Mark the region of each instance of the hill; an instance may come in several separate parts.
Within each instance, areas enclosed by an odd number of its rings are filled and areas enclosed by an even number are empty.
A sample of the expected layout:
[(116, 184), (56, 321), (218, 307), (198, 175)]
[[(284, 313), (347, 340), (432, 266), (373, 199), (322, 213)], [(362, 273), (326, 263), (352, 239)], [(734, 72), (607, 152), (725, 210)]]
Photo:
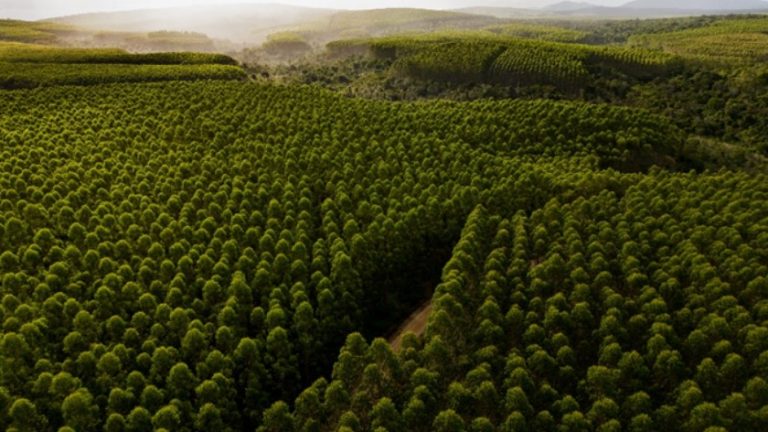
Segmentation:
[(310, 22), (287, 28), (316, 43), (322, 44), (335, 40), (353, 37), (360, 37), (381, 36), (405, 32), (425, 32), (446, 29), (473, 29), (498, 24), (499, 20), (492, 16), (454, 11), (442, 11), (426, 9), (404, 8), (388, 8), (354, 11), (344, 11), (331, 14)]
[(757, 0), (738, 0), (731, 2), (723, 2), (715, 0), (687, 0), (672, 2), (661, 0), (636, 0), (620, 6), (610, 7), (593, 5), (587, 2), (565, 1), (547, 6), (540, 9), (524, 9), (512, 7), (478, 7), (457, 9), (462, 12), (492, 16), (504, 19), (545, 19), (549, 18), (564, 19), (580, 18), (603, 19), (615, 19), (619, 18), (630, 19), (638, 18), (642, 19), (707, 15), (715, 11), (719, 13), (742, 13), (746, 11), (759, 11), (768, 10), (768, 2)]
[(156, 9), (148, 9), (117, 12), (93, 13), (53, 18), (48, 21), (68, 24), (91, 30), (109, 30), (115, 32), (134, 32), (141, 33), (159, 31), (175, 31), (204, 33), (211, 37), (243, 42), (254, 42), (262, 40), (277, 27), (293, 25), (322, 18), (335, 13), (331, 10), (309, 8), (275, 4), (233, 4), (216, 6), (204, 5)]
[(662, 32), (642, 35), (633, 35), (629, 41), (631, 45), (663, 51), (701, 61), (732, 65), (737, 64), (763, 64), (768, 57), (768, 19), (761, 17), (741, 17), (740, 19), (722, 20), (702, 27), (686, 29), (679, 31)]
[(592, 4), (587, 2), (564, 1), (544, 7), (543, 9), (547, 10), (556, 11), (570, 11), (591, 8), (596, 6)]
[(0, 41), (0, 89), (13, 89), (63, 85), (92, 85), (121, 82), (189, 81), (200, 80), (228, 80), (245, 79), (245, 74), (233, 58), (224, 55), (214, 54), (174, 52), (166, 53), (134, 54), (118, 49), (91, 49), (69, 48)]
[[(261, 51), (312, 53), (274, 66), (210, 53), (150, 53), (65, 47), (56, 30), (51, 45), (29, 23), (13, 22), (0, 32), (7, 40), (25, 33), (38, 44), (0, 41), (0, 431), (19, 432), (535, 432), (768, 432), (768, 16), (747, 14), (656, 20), (498, 20), (484, 16), (414, 9), (340, 12), (297, 22), (296, 29), (258, 27), (271, 35)], [(203, 29), (132, 32), (159, 43), (208, 45)], [(412, 32), (333, 41), (324, 56), (310, 45), (339, 32)], [(629, 8), (594, 8), (621, 14)], [(476, 31), (467, 27), (496, 21)]]
[(4, 19), (0, 21), (0, 41), (29, 43), (46, 44), (54, 43), (61, 37), (71, 35), (77, 33), (76, 29), (70, 26), (54, 23), (36, 22), (32, 22), (16, 20), (6, 20)]
[[(365, 51), (371, 59), (392, 63), (392, 71), (395, 75), (409, 79), (464, 84), (479, 83), (509, 85), (520, 87), (536, 85), (551, 86), (567, 94), (577, 93), (594, 84), (595, 73), (606, 74), (609, 68), (639, 79), (663, 76), (676, 67), (675, 57), (645, 50), (630, 50), (620, 47), (600, 47), (570, 43), (559, 43), (542, 40), (545, 33), (537, 35), (529, 30), (532, 39), (520, 39), (519, 33), (509, 37), (501, 33), (497, 34), (478, 32), (437, 33), (415, 36), (395, 36), (366, 40), (336, 41), (327, 45), (329, 53), (334, 57), (357, 55)], [(581, 35), (569, 36), (567, 30), (550, 30), (551, 34), (564, 36), (574, 43)]]
[(730, 0), (726, 2), (719, 0), (679, 0), (674, 2), (670, 2), (666, 0), (634, 0), (622, 6), (623, 8), (640, 9), (666, 9), (689, 10), (726, 10), (730, 11), (739, 10), (751, 10), (768, 9), (768, 2), (757, 0)]
[(697, 10), (662, 8), (640, 8), (593, 6), (579, 8), (554, 10), (550, 9), (525, 9), (496, 7), (468, 8), (459, 10), (468, 13), (487, 15), (503, 19), (562, 19), (566, 20), (579, 19), (643, 19), (677, 17), (694, 16), (712, 13), (706, 10)]
[(469, 7), (467, 8), (456, 9), (455, 11), (469, 14), (490, 16), (502, 19), (517, 19), (540, 18), (552, 17), (556, 15), (555, 11), (550, 11), (538, 9), (531, 9), (508, 7)]

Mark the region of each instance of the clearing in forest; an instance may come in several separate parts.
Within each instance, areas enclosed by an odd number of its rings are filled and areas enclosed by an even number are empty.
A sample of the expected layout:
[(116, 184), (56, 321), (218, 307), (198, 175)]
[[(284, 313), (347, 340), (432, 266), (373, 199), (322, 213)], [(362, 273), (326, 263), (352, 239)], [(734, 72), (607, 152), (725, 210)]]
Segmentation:
[(425, 332), (429, 316), (432, 310), (432, 301), (429, 300), (413, 313), (408, 318), (392, 335), (388, 340), (394, 351), (399, 352), (403, 337), (408, 331), (420, 336)]

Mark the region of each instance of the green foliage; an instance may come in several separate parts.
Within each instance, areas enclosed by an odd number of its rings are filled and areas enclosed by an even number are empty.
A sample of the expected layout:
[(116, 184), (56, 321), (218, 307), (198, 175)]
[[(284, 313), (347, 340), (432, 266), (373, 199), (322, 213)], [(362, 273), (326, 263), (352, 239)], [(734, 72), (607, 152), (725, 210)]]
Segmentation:
[(0, 43), (0, 62), (19, 63), (52, 63), (75, 64), (123, 64), (146, 65), (235, 65), (236, 61), (226, 55), (188, 52), (149, 53), (139, 54), (130, 53), (117, 49), (95, 49), (51, 47), (47, 46), (12, 43)]
[(689, 58), (711, 63), (730, 65), (746, 63), (762, 63), (768, 56), (768, 19), (761, 16), (756, 16), (716, 21), (706, 26), (672, 32), (632, 36), (629, 40), (630, 45), (641, 46), (660, 50)]
[(275, 55), (297, 55), (304, 54), (311, 50), (311, 47), (304, 37), (297, 33), (293, 32), (282, 32), (269, 35), (267, 40), (262, 47), (268, 54)]
[(0, 19), (0, 41), (7, 41), (29, 43), (34, 43), (51, 44), (57, 42), (60, 35), (65, 35), (77, 31), (73, 27), (61, 24), (46, 22), (34, 22)]
[[(758, 164), (764, 155), (768, 154), (768, 143), (765, 139), (768, 134), (768, 93), (762, 77), (765, 68), (758, 66), (753, 68), (737, 69), (731, 72), (719, 72), (704, 68), (691, 69), (667, 80), (637, 86), (627, 95), (630, 103), (664, 114), (689, 133), (710, 139), (694, 138), (689, 143), (693, 159), (703, 162), (707, 167), (712, 162), (742, 167)], [(755, 160), (755, 151), (760, 155)]]
[[(671, 158), (678, 143), (676, 128), (644, 111), (549, 101), (511, 101), (396, 103), (346, 98), (321, 89), (217, 82), (67, 86), (2, 92), (0, 115), (0, 206), (2, 286), (2, 381), (12, 413), (27, 413), (2, 418), (2, 425), (48, 430), (70, 425), (75, 430), (125, 429), (131, 431), (184, 427), (254, 428), (269, 418), (268, 428), (303, 427), (325, 410), (318, 405), (346, 406), (355, 380), (342, 385), (319, 385), (302, 398), (300, 414), (272, 402), (295, 397), (333, 362), (345, 337), (351, 330), (375, 328), (370, 314), (390, 320), (378, 299), (413, 291), (391, 282), (411, 264), (431, 254), (423, 239), (455, 239), (468, 212), (479, 203), (503, 209), (535, 209), (552, 196), (595, 187), (583, 179), (601, 164), (622, 167), (647, 143)], [(366, 370), (365, 383), (387, 393), (407, 373), (382, 341), (371, 345), (372, 355), (363, 359), (368, 346), (352, 337), (334, 376), (351, 377)], [(408, 419), (418, 419), (427, 428), (433, 423), (434, 395), (419, 393), (408, 410), (397, 397), (374, 393), (352, 399), (378, 413), (377, 427), (396, 428)], [(478, 415), (489, 416), (488, 406), (501, 387), (487, 383), (460, 393), (482, 397)], [(416, 381), (428, 388), (440, 382), (428, 373)], [(429, 345), (436, 358), (442, 352), (438, 343)], [(392, 366), (384, 375), (376, 370)]]
[(481, 82), (487, 80), (487, 72), (492, 61), (505, 49), (502, 45), (479, 42), (454, 41), (431, 45), (428, 50), (420, 50), (411, 55), (406, 56), (400, 59), (394, 64), (394, 68), (399, 72), (409, 77), (428, 80), (467, 82)]
[(46, 64), (24, 63), (0, 63), (0, 88), (13, 89), (60, 85), (91, 85), (118, 82), (146, 82), (180, 80), (229, 80), (242, 79), (246, 76), (241, 69), (235, 66), (203, 65), (182, 66), (178, 65), (143, 65), (121, 64)]
[(597, 20), (582, 19), (565, 21), (561, 20), (547, 20), (541, 21), (546, 25), (553, 26), (557, 28), (567, 29), (587, 33), (582, 42), (592, 44), (625, 44), (631, 36), (639, 35), (672, 32), (703, 27), (715, 22), (728, 19), (739, 19), (741, 15), (729, 16), (705, 15), (699, 16), (652, 19), (637, 19), (623, 20), (619, 19)]
[(458, 12), (423, 9), (395, 8), (357, 11), (346, 11), (335, 15), (330, 18), (333, 24), (345, 28), (355, 28), (368, 25), (372, 25), (379, 26), (410, 23), (416, 21), (447, 21), (468, 19), (469, 15)]
[(519, 46), (506, 49), (493, 63), (492, 72), (494, 79), (503, 82), (511, 82), (517, 85), (550, 84), (564, 87), (571, 86), (576, 86), (588, 79), (589, 73), (584, 64), (587, 54), (572, 54), (555, 46), (544, 44), (519, 44)]
[[(145, 44), (154, 50), (161, 51), (177, 51), (181, 50), (188, 51), (210, 51), (215, 48), (214, 41), (206, 35), (202, 33), (190, 32), (166, 31), (156, 31), (147, 33), (145, 38), (138, 37), (128, 38), (129, 42), (137, 42)], [(221, 63), (225, 65), (231, 63)]]
[[(336, 357), (336, 347), (350, 330), (367, 327), (366, 311), (382, 311), (381, 305), (365, 301), (392, 291), (393, 275), (424, 251), (423, 238), (453, 238), (477, 199), (493, 206), (535, 208), (546, 196), (570, 189), (579, 182), (567, 177), (603, 165), (623, 164), (643, 142), (674, 149), (675, 128), (659, 133), (661, 121), (645, 112), (569, 103), (519, 101), (397, 104), (346, 98), (320, 89), (209, 82), (53, 88), (3, 92), (0, 138), (4, 143), (0, 168), (1, 193), (3, 354), (2, 384), (14, 402), (26, 397), (39, 417), (50, 419), (50, 427), (117, 428), (124, 422), (127, 431), (191, 424), (259, 425), (273, 400), (293, 397)], [(514, 201), (484, 190), (516, 190), (539, 184), (544, 194), (519, 194)], [(380, 407), (382, 426), (392, 406), (374, 395), (364, 403)], [(38, 377), (35, 368), (48, 364), (51, 384), (31, 385)], [(328, 388), (326, 399), (344, 401), (344, 390)], [(367, 368), (372, 386), (387, 368)], [(571, 123), (548, 122), (547, 116), (568, 118)], [(377, 353), (385, 366), (392, 354)], [(336, 122), (318, 122), (312, 113)], [(38, 394), (39, 385), (53, 390)]]
[(556, 42), (579, 43), (584, 41), (589, 34), (585, 31), (580, 31), (552, 25), (524, 22), (515, 22), (513, 23), (505, 24), (487, 27), (484, 30), (500, 35), (520, 38), (542, 40)]
[(495, 18), (460, 12), (410, 8), (384, 8), (382, 9), (341, 11), (315, 21), (298, 26), (294, 30), (313, 42), (324, 43), (341, 39), (360, 38), (396, 34), (407, 32), (432, 32), (443, 29), (471, 29), (480, 28), (499, 22)]
[(89, 46), (102, 47), (119, 47), (133, 51), (154, 53), (159, 52), (198, 52), (211, 53), (224, 49), (220, 42), (215, 41), (203, 33), (175, 31), (156, 31), (145, 33), (139, 33), (112, 31), (86, 32), (84, 43)]
[(0, 88), (13, 89), (58, 85), (90, 85), (114, 82), (141, 82), (208, 79), (217, 80), (245, 79), (245, 73), (235, 65), (236, 61), (227, 56), (216, 54), (190, 53), (164, 53), (132, 54), (116, 49), (90, 49), (58, 48), (36, 45), (12, 43), (0, 43)]
[(474, 82), (496, 83), (519, 86), (542, 85), (551, 85), (563, 90), (573, 91), (584, 87), (595, 80), (606, 69), (612, 69), (627, 75), (645, 79), (667, 74), (678, 64), (672, 55), (646, 50), (607, 46), (593, 46), (522, 39), (481, 32), (449, 33), (435, 33), (427, 35), (393, 36), (369, 40), (365, 49), (366, 41), (358, 40), (333, 42), (327, 46), (329, 54), (333, 57), (366, 54), (378, 59), (394, 60), (394, 70), (407, 77), (423, 80), (448, 81), (463, 83)]
[[(753, 388), (765, 389), (761, 370), (751, 367), (766, 351), (745, 341), (757, 341), (765, 331), (761, 309), (765, 301), (756, 287), (763, 284), (765, 235), (750, 235), (764, 231), (768, 213), (765, 177), (732, 172), (675, 174), (655, 169), (619, 194), (606, 190), (566, 202), (555, 198), (530, 214), (518, 210), (512, 217), (497, 216), (480, 206), (469, 217), (433, 298), (434, 307), (423, 344), (400, 353), (395, 364), (376, 363), (345, 378), (352, 385), (351, 402), (374, 391), (382, 401), (398, 401), (389, 411), (403, 411), (404, 430), (463, 430), (467, 423), (471, 430), (555, 430), (582, 431), (655, 430), (659, 424), (684, 430), (763, 430), (767, 424), (757, 416), (763, 405)], [(352, 403), (333, 407), (321, 423), (351, 409), (358, 418), (366, 418), (367, 408)], [(365, 381), (374, 367), (391, 381), (381, 388)], [(496, 326), (503, 337), (489, 338), (486, 329)], [(410, 370), (400, 380), (385, 371)], [(357, 355), (371, 359), (374, 345)], [(426, 385), (423, 376), (429, 373), (437, 377)]]
[[(681, 97), (666, 73), (677, 73), (678, 60), (664, 52), (506, 37), (485, 31), (341, 42), (328, 47), (341, 53), (365, 50), (371, 58), (350, 67), (392, 68), (408, 79), (515, 86), (544, 85), (575, 95), (603, 83), (631, 83), (648, 107), (667, 117), (634, 107), (534, 99), (394, 102), (349, 97), (316, 87), (202, 80), (243, 77), (225, 58), (184, 54), (131, 55), (118, 51), (52, 50), (8, 44), (0, 76), (16, 76), (10, 84), (50, 87), (0, 93), (0, 429), (42, 431), (256, 430), (261, 431), (651, 431), (666, 427), (686, 431), (765, 430), (768, 362), (765, 321), (768, 182), (763, 174), (737, 171), (674, 173), (677, 168), (716, 166), (684, 131), (707, 127), (657, 105), (667, 84), (673, 110), (696, 98), (689, 111), (708, 113), (727, 105), (730, 131), (759, 141), (763, 126), (745, 99), (712, 75), (695, 75), (695, 90)], [(432, 310), (424, 336), (406, 335), (396, 353), (380, 336), (430, 295)], [(758, 66), (726, 80), (745, 94), (765, 77)], [(726, 101), (699, 101), (699, 90), (706, 87)], [(115, 80), (156, 80), (176, 82), (103, 84)], [(87, 88), (56, 84), (94, 84)]]

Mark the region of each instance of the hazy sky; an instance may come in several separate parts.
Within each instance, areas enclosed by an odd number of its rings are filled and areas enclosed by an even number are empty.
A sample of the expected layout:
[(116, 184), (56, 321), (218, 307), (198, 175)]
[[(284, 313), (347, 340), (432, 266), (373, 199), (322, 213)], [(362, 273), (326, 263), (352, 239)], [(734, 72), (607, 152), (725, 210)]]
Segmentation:
[[(0, 18), (4, 17), (28, 19), (34, 19), (86, 12), (124, 10), (203, 4), (260, 3), (279, 3), (324, 8), (353, 9), (361, 9), (387, 7), (418, 7), (442, 9), (471, 6), (537, 7), (559, 2), (559, 0), (324, 0), (274, 0), (270, 1), (248, 0), (131, 0), (0, 0)], [(630, 0), (590, 0), (592, 4), (615, 5), (626, 3)]]

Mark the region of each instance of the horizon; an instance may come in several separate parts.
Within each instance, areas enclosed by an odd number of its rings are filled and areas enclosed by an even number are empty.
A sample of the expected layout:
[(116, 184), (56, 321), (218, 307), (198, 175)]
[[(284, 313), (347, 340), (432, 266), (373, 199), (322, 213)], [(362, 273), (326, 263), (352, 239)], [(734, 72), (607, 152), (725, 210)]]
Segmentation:
[[(110, 1), (106, 2), (94, 0), (59, 1), (49, 0), (0, 0), (0, 18), (28, 20), (39, 20), (72, 15), (139, 10), (172, 8), (189, 6), (262, 5), (282, 5), (321, 9), (358, 10), (393, 8), (418, 8), (440, 10), (447, 10), (471, 7), (500, 7), (536, 9), (563, 2), (563, 0), (421, 0), (408, 1), (396, 0), (333, 0), (319, 3), (308, 0), (288, 0), (284, 1), (256, 0), (203, 0), (199, 1), (167, 0)], [(627, 3), (631, 0), (589, 0), (584, 2), (599, 6), (619, 6)]]

